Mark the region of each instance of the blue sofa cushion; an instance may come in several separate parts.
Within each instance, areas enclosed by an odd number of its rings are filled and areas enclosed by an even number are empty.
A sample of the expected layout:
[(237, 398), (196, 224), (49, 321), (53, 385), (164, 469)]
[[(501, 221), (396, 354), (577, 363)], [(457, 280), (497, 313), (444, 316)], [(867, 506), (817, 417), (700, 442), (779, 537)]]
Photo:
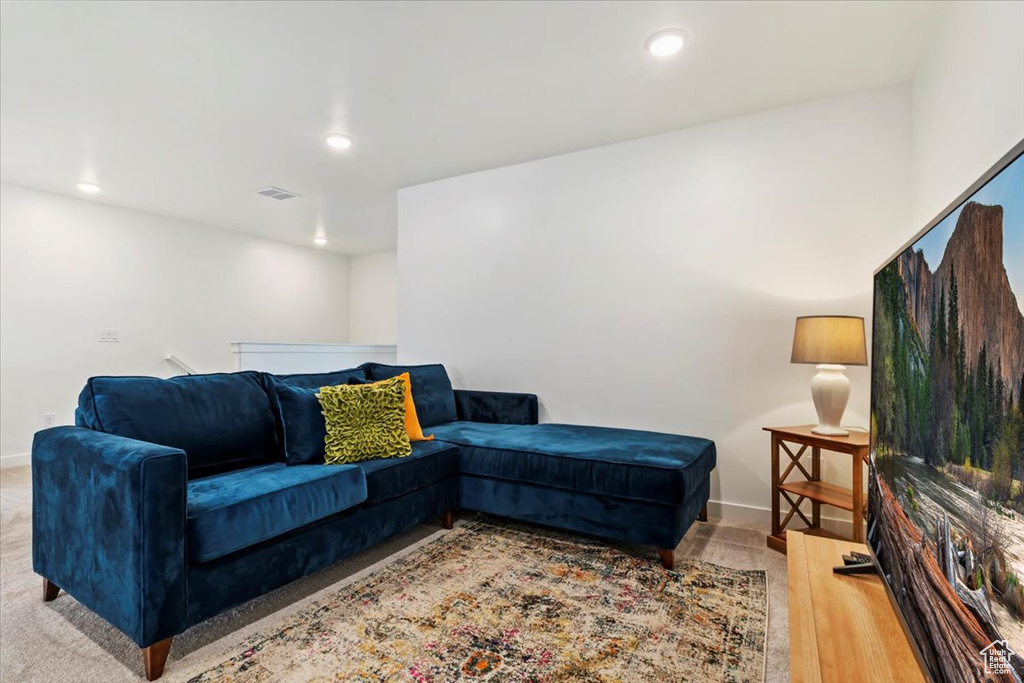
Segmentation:
[(282, 375), (276, 375), (265, 373), (265, 377), (268, 383), (282, 383), (292, 387), (312, 389), (317, 389), (323, 386), (334, 386), (348, 383), (350, 379), (367, 379), (367, 375), (363, 368), (354, 368), (321, 373), (306, 373)]
[(460, 469), (463, 474), (548, 486), (595, 494), (676, 505), (686, 501), (709, 475), (716, 462), (715, 444), (707, 439), (634, 430), (561, 424), (517, 425), (468, 422), (453, 422), (432, 428), (436, 439), (460, 445)]
[(282, 447), (284, 456), (289, 465), (300, 464), (319, 464), (323, 462), (326, 428), (319, 403), (314, 394), (320, 387), (346, 384), (353, 380), (365, 381), (368, 377), (361, 367), (321, 373), (305, 373), (282, 375), (263, 373), (263, 380), (275, 413), (278, 440)]
[(352, 465), (308, 465), (290, 468), (283, 463), (272, 463), (194, 480), (187, 484), (186, 533), (189, 559), (196, 563), (206, 562), (270, 539), (355, 506), (366, 500), (366, 480), (362, 470)]
[(295, 387), (284, 383), (277, 383), (273, 389), (280, 416), (285, 458), (288, 465), (324, 464), (326, 426), (320, 403), (316, 395), (320, 388)]
[(457, 420), (457, 416), (454, 390), (444, 366), (439, 364), (423, 365), (388, 365), (377, 363), (365, 363), (359, 367), (364, 368), (370, 380), (377, 381), (384, 380), (409, 371), (414, 403), (421, 427), (425, 429), (432, 426)]
[(412, 454), (402, 458), (383, 458), (353, 463), (365, 473), (367, 487), (367, 503), (375, 504), (405, 494), (458, 474), (459, 470), (458, 447), (452, 444), (433, 440), (429, 441), (412, 442)]
[(201, 476), (211, 471), (245, 466), (279, 458), (280, 450), (276, 434), (276, 418), (259, 373), (241, 372), (173, 377), (169, 379), (150, 377), (91, 377), (80, 394), (78, 417), (86, 428), (183, 450), (187, 456), (189, 477)]
[[(271, 542), (259, 544), (212, 562), (187, 565), (187, 595), (189, 624), (195, 624), (237, 604), (264, 594), (289, 582), (324, 568), (375, 545), (396, 534), (408, 530), (457, 506), (458, 478), (450, 478), (377, 505), (360, 505), (277, 538)], [(241, 674), (243, 679), (258, 673), (259, 669)], [(381, 679), (392, 680), (385, 675)]]

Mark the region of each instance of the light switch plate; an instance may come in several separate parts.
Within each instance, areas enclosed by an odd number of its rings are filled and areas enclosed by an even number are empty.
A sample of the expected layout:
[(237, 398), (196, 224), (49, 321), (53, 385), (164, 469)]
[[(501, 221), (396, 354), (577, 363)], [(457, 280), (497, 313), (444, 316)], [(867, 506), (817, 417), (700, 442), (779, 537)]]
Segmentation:
[(116, 328), (99, 328), (98, 341), (102, 343), (119, 343), (119, 330)]

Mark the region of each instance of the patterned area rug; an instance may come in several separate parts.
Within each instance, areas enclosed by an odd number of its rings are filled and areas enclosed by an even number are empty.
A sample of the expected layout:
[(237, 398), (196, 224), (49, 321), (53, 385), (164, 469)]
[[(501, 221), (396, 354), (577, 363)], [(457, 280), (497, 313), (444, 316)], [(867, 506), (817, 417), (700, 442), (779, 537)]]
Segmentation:
[(233, 658), (191, 679), (190, 683), (297, 681), (403, 681), (427, 683), (454, 681), (552, 682), (559, 681), (762, 681), (767, 617), (766, 573), (759, 570), (734, 570), (699, 561), (677, 560), (677, 571), (664, 571), (653, 551), (637, 556), (590, 539), (489, 521), (472, 521), (392, 562), (289, 617), (282, 627), (250, 639)]

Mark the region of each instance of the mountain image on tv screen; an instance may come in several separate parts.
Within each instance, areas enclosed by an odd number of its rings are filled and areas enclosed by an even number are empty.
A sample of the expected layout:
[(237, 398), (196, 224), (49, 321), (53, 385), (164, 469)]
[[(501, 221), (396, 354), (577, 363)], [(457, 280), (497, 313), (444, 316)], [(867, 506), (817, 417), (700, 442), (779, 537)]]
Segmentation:
[(988, 608), (992, 625), (1016, 652), (1024, 653), (1024, 331), (1024, 155), (1014, 161), (876, 274), (872, 379), (872, 436), (877, 468), (907, 514), (926, 538), (936, 538), (937, 524), (948, 518), (951, 543), (960, 559), (958, 580)]

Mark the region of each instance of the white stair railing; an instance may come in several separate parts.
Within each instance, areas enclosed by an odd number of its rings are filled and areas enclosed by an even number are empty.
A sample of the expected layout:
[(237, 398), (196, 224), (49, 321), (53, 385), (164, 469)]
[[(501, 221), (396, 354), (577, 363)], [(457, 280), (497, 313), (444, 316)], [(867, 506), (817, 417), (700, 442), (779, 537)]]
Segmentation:
[(168, 354), (164, 357), (166, 361), (180, 369), (189, 375), (197, 374), (193, 369), (174, 354)]

